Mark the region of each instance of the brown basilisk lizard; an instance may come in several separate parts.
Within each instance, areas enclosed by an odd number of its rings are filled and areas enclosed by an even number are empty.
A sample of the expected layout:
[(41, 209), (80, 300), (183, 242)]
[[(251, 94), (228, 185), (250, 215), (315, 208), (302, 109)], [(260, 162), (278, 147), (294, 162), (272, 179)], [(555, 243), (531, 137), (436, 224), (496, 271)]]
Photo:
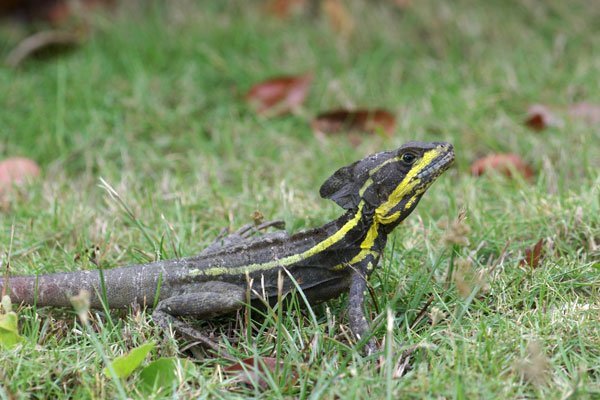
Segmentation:
[[(334, 201), (347, 211), (342, 216), (320, 227), (288, 235), (284, 230), (253, 237), (246, 237), (251, 230), (248, 226), (214, 242), (196, 256), (104, 270), (102, 275), (98, 270), (58, 273), (33, 276), (11, 276), (8, 281), (9, 291), (13, 303), (35, 304), (39, 306), (69, 306), (71, 297), (83, 289), (91, 293), (91, 307), (102, 308), (103, 286), (109, 308), (125, 308), (134, 303), (142, 304), (158, 299), (152, 317), (161, 327), (167, 328), (169, 323), (182, 334), (216, 349), (215, 345), (199, 332), (183, 322), (179, 317), (209, 318), (241, 309), (247, 301), (248, 278), (260, 283), (261, 289), (251, 292), (250, 301), (257, 301), (260, 291), (270, 300), (276, 299), (278, 292), (278, 276), (283, 275), (283, 293), (299, 286), (311, 304), (331, 299), (349, 290), (349, 322), (356, 339), (360, 342), (369, 330), (363, 307), (369, 279), (385, 247), (387, 235), (413, 211), (425, 191), (453, 162), (454, 154), (451, 144), (410, 142), (395, 150), (376, 153), (339, 169), (320, 187), (320, 196)], [(372, 337), (366, 343), (367, 354), (378, 350)], [(0, 281), (0, 291), (4, 284)], [(295, 283), (288, 276), (293, 276)]]

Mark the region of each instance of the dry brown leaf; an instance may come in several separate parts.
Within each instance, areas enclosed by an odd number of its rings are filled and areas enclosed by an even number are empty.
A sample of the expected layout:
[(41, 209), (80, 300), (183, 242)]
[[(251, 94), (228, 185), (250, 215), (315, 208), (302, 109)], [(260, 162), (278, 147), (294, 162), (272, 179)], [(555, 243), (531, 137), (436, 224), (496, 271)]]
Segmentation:
[(256, 110), (258, 114), (269, 116), (277, 116), (296, 111), (304, 102), (308, 93), (312, 79), (312, 74), (306, 74), (298, 76), (288, 76), (273, 78), (256, 84), (250, 88), (246, 95), (246, 99)]
[(4, 211), (10, 204), (10, 196), (14, 191), (15, 187), (33, 180), (40, 176), (40, 168), (34, 161), (24, 158), (15, 157), (17, 158), (9, 158), (1, 162), (0, 163), (0, 209)]
[(98, 6), (107, 6), (111, 7), (115, 5), (116, 0), (80, 0), (76, 1), (68, 0), (32, 0), (28, 1), (20, 0), (2, 0), (0, 3), (0, 16), (4, 16), (16, 18), (27, 21), (40, 20), (44, 20), (55, 25), (62, 24), (69, 21), (72, 17), (76, 17)]
[(0, 2), (0, 16), (4, 16), (11, 13), (14, 10), (20, 5), (20, 1), (18, 0), (4, 0)]
[(285, 18), (297, 11), (304, 9), (308, 0), (268, 0), (266, 3), (264, 8), (268, 13), (276, 15), (281, 18)]
[(582, 103), (576, 103), (569, 107), (569, 115), (573, 118), (580, 119), (591, 124), (595, 124), (600, 123), (600, 104), (597, 104), (581, 102)]
[(395, 117), (392, 113), (383, 109), (366, 110), (368, 109), (350, 110), (340, 109), (319, 114), (311, 123), (313, 131), (316, 135), (334, 134), (340, 132), (353, 132), (357, 131), (367, 133), (375, 133), (378, 129), (382, 129), (388, 136), (392, 135), (394, 131), (396, 122)]
[(543, 254), (542, 254), (544, 239), (542, 238), (531, 248), (525, 248), (525, 258), (519, 262), (519, 266), (529, 266), (532, 268), (537, 268), (539, 265)]
[(475, 176), (479, 176), (490, 170), (503, 174), (510, 178), (513, 176), (513, 172), (517, 172), (523, 177), (530, 180), (534, 177), (533, 169), (518, 155), (510, 153), (498, 154), (491, 155), (481, 158), (473, 163), (471, 166), (471, 173)]
[(39, 55), (43, 53), (49, 53), (60, 52), (77, 46), (80, 42), (80, 38), (76, 33), (64, 31), (49, 30), (38, 32), (26, 38), (19, 43), (16, 48), (11, 51), (7, 57), (7, 64), (13, 67), (17, 67), (25, 60), (35, 55)]
[(600, 123), (600, 104), (580, 102), (567, 107), (555, 107), (539, 104), (535, 104), (529, 107), (527, 114), (527, 118), (525, 122), (529, 127), (535, 130), (542, 130), (548, 127), (562, 127), (564, 124), (563, 119), (569, 119), (577, 121), (582, 121), (589, 124), (596, 124)]
[(530, 106), (527, 112), (527, 118), (525, 123), (531, 128), (538, 131), (542, 130), (548, 127), (553, 127), (561, 125), (561, 121), (553, 113), (547, 106), (540, 104), (535, 104)]
[(34, 1), (12, 0), (4, 0), (0, 2), (0, 16), (14, 17), (24, 20), (43, 19), (53, 23), (55, 16), (61, 16), (64, 12), (63, 10), (68, 7), (65, 0), (38, 0)]
[(40, 176), (41, 171), (37, 163), (30, 159), (18, 157), (6, 159), (0, 163), (0, 191), (5, 190), (13, 185), (19, 185)]
[[(259, 358), (247, 358), (224, 369), (225, 372), (237, 377), (239, 381), (249, 385), (258, 385), (261, 389), (266, 390), (269, 388), (269, 384), (264, 378), (265, 374), (275, 375), (278, 371), (280, 375), (284, 368), (284, 362), (285, 361), (270, 357), (261, 357)], [(291, 381), (288, 386), (292, 386), (295, 382), (298, 376), (298, 372), (295, 370), (291, 370)]]
[(354, 19), (341, 0), (324, 0), (321, 6), (324, 13), (327, 17), (334, 31), (345, 37), (350, 36), (354, 30), (355, 26)]

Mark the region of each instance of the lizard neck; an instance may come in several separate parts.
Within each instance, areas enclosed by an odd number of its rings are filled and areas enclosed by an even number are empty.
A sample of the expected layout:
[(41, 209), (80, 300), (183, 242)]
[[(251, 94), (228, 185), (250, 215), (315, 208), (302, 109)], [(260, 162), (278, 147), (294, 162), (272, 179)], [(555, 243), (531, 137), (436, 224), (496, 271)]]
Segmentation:
[(305, 252), (304, 255), (319, 257), (320, 254), (324, 257), (323, 263), (327, 264), (326, 259), (332, 260), (336, 263), (330, 267), (334, 269), (343, 269), (349, 266), (371, 261), (372, 266), (376, 264), (378, 258), (385, 248), (387, 233), (383, 225), (378, 222), (374, 210), (362, 202), (357, 208), (350, 209), (342, 216), (318, 229), (328, 231), (327, 237)]

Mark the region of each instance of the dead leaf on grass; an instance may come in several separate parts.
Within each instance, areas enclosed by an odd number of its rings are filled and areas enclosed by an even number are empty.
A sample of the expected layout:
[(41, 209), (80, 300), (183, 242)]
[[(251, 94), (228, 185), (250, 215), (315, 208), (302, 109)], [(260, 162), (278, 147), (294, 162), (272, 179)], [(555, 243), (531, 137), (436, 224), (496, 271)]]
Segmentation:
[(600, 123), (600, 104), (583, 102), (579, 102), (566, 107), (556, 107), (539, 104), (535, 104), (529, 107), (527, 114), (526, 125), (535, 130), (539, 131), (549, 127), (561, 127), (565, 124), (563, 119), (568, 119), (576, 121), (581, 121), (588, 124), (596, 124)]
[(286, 18), (292, 14), (302, 11), (306, 6), (307, 0), (268, 0), (265, 5), (264, 8), (268, 13), (273, 14), (281, 18)]
[(312, 74), (306, 74), (297, 76), (286, 76), (274, 78), (258, 83), (251, 87), (246, 96), (247, 101), (255, 108), (258, 114), (269, 116), (277, 116), (296, 111), (304, 102), (308, 93), (312, 79)]
[[(278, 371), (280, 375), (284, 368), (284, 361), (271, 357), (261, 357), (259, 358), (247, 358), (224, 369), (225, 372), (233, 376), (237, 377), (237, 380), (249, 385), (256, 385), (263, 390), (267, 390), (269, 388), (269, 384), (265, 379), (265, 374), (275, 375)], [(292, 386), (295, 382), (298, 376), (298, 371), (291, 369), (291, 381), (288, 386)]]
[(32, 1), (14, 0), (0, 1), (0, 17), (5, 17), (13, 18), (27, 22), (31, 22), (35, 20), (43, 20), (55, 25), (63, 24), (71, 19), (87, 12), (91, 9), (100, 6), (114, 7), (117, 2), (114, 0), (80, 0), (76, 1), (68, 0), (38, 0)]
[(391, 112), (381, 109), (367, 110), (369, 109), (349, 110), (340, 109), (319, 114), (311, 123), (313, 131), (316, 135), (334, 134), (340, 132), (360, 131), (366, 133), (375, 133), (378, 129), (382, 129), (387, 136), (391, 136), (394, 131), (396, 122), (395, 117)]
[(73, 48), (80, 44), (80, 39), (78, 34), (72, 32), (52, 30), (38, 32), (26, 38), (19, 43), (16, 48), (11, 51), (7, 57), (6, 61), (9, 66), (16, 67), (23, 63), (26, 60), (34, 56), (49, 55), (53, 55)]
[(569, 107), (569, 115), (573, 118), (579, 119), (591, 124), (596, 124), (600, 123), (600, 104), (597, 104), (582, 102), (576, 103)]
[(479, 176), (489, 171), (495, 171), (504, 175), (510, 178), (513, 177), (513, 173), (516, 172), (526, 179), (531, 180), (534, 176), (533, 169), (518, 155), (511, 153), (504, 154), (497, 154), (491, 155), (481, 158), (473, 163), (471, 166), (471, 172), (473, 176)]
[(534, 130), (540, 131), (548, 127), (554, 127), (562, 125), (562, 121), (557, 117), (554, 114), (547, 106), (540, 104), (535, 104), (530, 106), (527, 112), (527, 118), (525, 122), (527, 126), (528, 126)]
[(6, 159), (0, 163), (0, 194), (9, 190), (15, 185), (23, 184), (40, 176), (41, 170), (35, 161), (25, 158), (15, 157)]
[(525, 258), (520, 261), (519, 264), (520, 267), (526, 266), (530, 266), (532, 268), (537, 268), (539, 265), (542, 258), (543, 252), (542, 253), (544, 240), (542, 237), (532, 248), (525, 248)]
[(0, 2), (0, 17), (14, 18), (19, 20), (30, 21), (36, 19), (42, 19), (52, 23), (62, 21), (60, 20), (54, 20), (63, 16), (67, 7), (65, 0), (39, 0), (33, 1), (5, 0)]

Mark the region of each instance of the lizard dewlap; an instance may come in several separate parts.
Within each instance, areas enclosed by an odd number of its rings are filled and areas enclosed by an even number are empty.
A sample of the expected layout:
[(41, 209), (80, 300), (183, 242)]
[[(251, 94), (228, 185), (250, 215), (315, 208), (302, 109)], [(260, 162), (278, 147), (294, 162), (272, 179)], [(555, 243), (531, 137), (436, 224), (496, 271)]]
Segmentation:
[[(251, 291), (251, 301), (256, 300), (257, 292), (270, 300), (277, 299), (279, 275), (283, 276), (283, 291), (289, 291), (295, 287), (289, 275), (293, 276), (311, 304), (325, 301), (349, 290), (349, 319), (352, 331), (359, 342), (369, 331), (363, 308), (368, 281), (385, 247), (387, 235), (412, 212), (427, 189), (454, 161), (453, 147), (447, 143), (409, 142), (395, 150), (376, 153), (337, 170), (320, 188), (320, 195), (335, 202), (346, 210), (342, 216), (320, 227), (289, 235), (283, 230), (249, 238), (249, 234), (280, 222), (270, 222), (257, 227), (248, 225), (224, 238), (220, 237), (196, 256), (104, 270), (104, 286), (98, 271), (67, 272), (34, 276), (11, 276), (8, 282), (10, 297), (14, 303), (36, 304), (40, 306), (70, 306), (70, 298), (84, 289), (91, 293), (91, 307), (102, 308), (102, 286), (105, 290), (109, 308), (125, 308), (134, 303), (149, 305), (158, 299), (152, 318), (165, 329), (170, 324), (183, 335), (217, 350), (217, 346), (178, 317), (209, 318), (241, 309), (247, 301), (248, 278), (252, 279), (256, 290)], [(373, 338), (365, 343), (368, 354), (378, 351)], [(0, 282), (0, 291), (5, 283)]]

